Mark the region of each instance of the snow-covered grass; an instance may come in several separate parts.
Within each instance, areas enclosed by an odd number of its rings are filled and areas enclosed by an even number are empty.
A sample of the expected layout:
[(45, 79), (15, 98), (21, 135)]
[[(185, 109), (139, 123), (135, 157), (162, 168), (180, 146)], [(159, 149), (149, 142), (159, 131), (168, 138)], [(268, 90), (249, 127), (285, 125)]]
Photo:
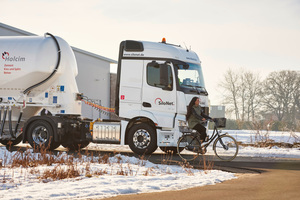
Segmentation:
[[(16, 151), (11, 152), (6, 150), (5, 146), (0, 146), (0, 160), (2, 160), (2, 167), (0, 170), (0, 199), (73, 199), (102, 198), (125, 194), (153, 192), (175, 190), (179, 190), (194, 187), (214, 184), (236, 178), (234, 174), (217, 170), (200, 170), (194, 169), (182, 163), (183, 166), (155, 164), (141, 158), (130, 157), (118, 154), (113, 155), (110, 157), (103, 155), (92, 156), (80, 155), (71, 156), (64, 152), (57, 155), (38, 153), (34, 153), (32, 149), (27, 149), (24, 153)], [(299, 142), (300, 133), (270, 132), (245, 131), (222, 131), (227, 132), (234, 137), (242, 144), (248, 144), (240, 147), (238, 157), (246, 156), (255, 157), (269, 157), (300, 158), (300, 153), (299, 146), (295, 145), (294, 148), (285, 148), (271, 145), (260, 148), (250, 145), (267, 140), (274, 144), (279, 143), (293, 144)], [(118, 152), (131, 150), (127, 146), (96, 144), (90, 144), (87, 148), (101, 150), (103, 151), (108, 150)], [(207, 155), (213, 155), (212, 148), (208, 147)], [(37, 165), (35, 164), (39, 159), (46, 161)], [(162, 153), (158, 148), (157, 153)], [(25, 162), (18, 162), (23, 159)]]
[(241, 142), (245, 144), (254, 144), (260, 142), (264, 142), (268, 140), (269, 142), (282, 143), (291, 144), (296, 143), (300, 143), (300, 133), (298, 132), (294, 132), (274, 131), (268, 131), (262, 130), (264, 131), (248, 130), (223, 130), (222, 133), (228, 132), (229, 134), (237, 139), (237, 141)]
[[(101, 198), (114, 196), (122, 194), (140, 193), (175, 190), (180, 190), (192, 187), (215, 184), (227, 180), (235, 178), (234, 174), (217, 170), (207, 170), (207, 171), (190, 168), (185, 165), (180, 166), (168, 165), (158, 165), (142, 159), (117, 154), (107, 160), (100, 156), (89, 156), (79, 155), (80, 158), (76, 158), (65, 153), (59, 154), (58, 156), (52, 155), (53, 159), (46, 159), (48, 164), (39, 165), (35, 165), (36, 160), (43, 160), (45, 156), (38, 153), (34, 153), (31, 148), (21, 153), (16, 151), (12, 152), (8, 152), (5, 147), (0, 147), (0, 156), (3, 160), (0, 176), (0, 199), (50, 199)], [(77, 174), (77, 176), (72, 178), (60, 178), (57, 172), (64, 172), (72, 174)], [(19, 167), (11, 162), (20, 156), (25, 160), (25, 164), (21, 162)], [(68, 160), (73, 160), (71, 165)], [(65, 160), (65, 164), (60, 161)], [(47, 161), (52, 160), (52, 162)]]
[[(300, 158), (300, 133), (298, 132), (269, 131), (240, 130), (224, 130), (223, 133), (228, 132), (232, 136), (239, 142), (242, 144), (239, 148), (239, 152), (238, 156), (261, 157), (284, 158)], [(262, 146), (259, 148), (255, 147), (257, 146)], [(294, 148), (288, 148), (292, 146)]]

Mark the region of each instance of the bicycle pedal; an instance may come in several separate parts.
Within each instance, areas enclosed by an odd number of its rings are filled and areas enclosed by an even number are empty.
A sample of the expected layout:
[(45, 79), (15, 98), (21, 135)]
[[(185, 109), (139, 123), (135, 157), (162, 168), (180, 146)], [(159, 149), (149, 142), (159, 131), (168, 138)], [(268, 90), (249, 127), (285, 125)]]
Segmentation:
[(206, 148), (202, 149), (201, 150), (199, 153), (203, 155), (206, 154), (207, 150)]

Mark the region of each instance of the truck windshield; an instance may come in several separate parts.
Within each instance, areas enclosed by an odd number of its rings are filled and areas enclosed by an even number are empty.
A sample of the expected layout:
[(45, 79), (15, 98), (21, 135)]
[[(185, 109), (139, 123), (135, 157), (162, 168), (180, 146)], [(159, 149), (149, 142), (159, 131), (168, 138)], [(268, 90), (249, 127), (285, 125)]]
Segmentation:
[(176, 67), (175, 66), (177, 72), (179, 84), (181, 91), (185, 92), (186, 93), (197, 93), (207, 94), (205, 87), (205, 85), (202, 70), (200, 64), (186, 63), (190, 66), (187, 67), (187, 65), (183, 65), (177, 64)]

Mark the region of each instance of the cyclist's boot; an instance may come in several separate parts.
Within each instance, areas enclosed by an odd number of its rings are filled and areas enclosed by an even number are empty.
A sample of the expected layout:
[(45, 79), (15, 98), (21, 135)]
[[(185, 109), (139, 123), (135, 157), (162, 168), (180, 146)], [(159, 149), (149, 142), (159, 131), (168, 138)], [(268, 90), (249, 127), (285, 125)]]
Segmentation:
[(207, 149), (204, 147), (201, 148), (203, 149), (200, 149), (199, 153), (203, 155), (207, 152)]
[(209, 136), (207, 135), (204, 141), (204, 142), (208, 142), (209, 138)]

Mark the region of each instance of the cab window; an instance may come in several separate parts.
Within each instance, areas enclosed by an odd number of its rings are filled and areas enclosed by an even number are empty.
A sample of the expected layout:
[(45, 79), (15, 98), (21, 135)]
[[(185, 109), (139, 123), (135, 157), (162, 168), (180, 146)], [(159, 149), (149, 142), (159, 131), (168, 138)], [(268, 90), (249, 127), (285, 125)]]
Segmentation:
[(147, 81), (148, 85), (156, 87), (161, 88), (164, 90), (169, 90), (169, 91), (173, 90), (173, 79), (172, 70), (171, 66), (165, 63), (163, 64), (159, 64), (156, 62), (152, 62), (147, 65)]

